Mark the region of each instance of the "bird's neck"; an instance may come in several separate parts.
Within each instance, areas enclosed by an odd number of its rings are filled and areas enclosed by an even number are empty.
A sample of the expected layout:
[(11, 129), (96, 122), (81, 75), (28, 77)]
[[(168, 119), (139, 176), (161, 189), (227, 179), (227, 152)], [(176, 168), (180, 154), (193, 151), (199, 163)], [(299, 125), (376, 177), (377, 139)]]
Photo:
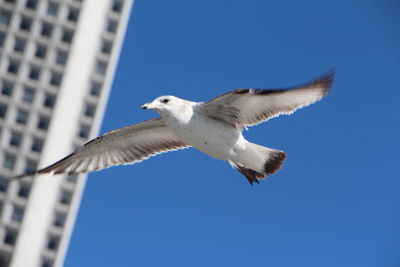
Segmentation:
[(183, 126), (189, 123), (192, 118), (193, 114), (193, 110), (191, 106), (182, 106), (170, 112), (166, 113), (160, 113), (160, 114), (168, 125), (172, 127), (178, 127)]

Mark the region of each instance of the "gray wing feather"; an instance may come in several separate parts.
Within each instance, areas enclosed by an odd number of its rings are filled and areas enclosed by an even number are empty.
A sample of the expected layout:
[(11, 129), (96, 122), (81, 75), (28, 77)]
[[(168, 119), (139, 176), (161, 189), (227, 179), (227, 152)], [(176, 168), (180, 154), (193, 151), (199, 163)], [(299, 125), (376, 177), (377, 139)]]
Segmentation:
[(306, 84), (292, 88), (276, 90), (264, 89), (239, 89), (231, 91), (207, 102), (203, 103), (199, 109), (202, 113), (212, 118), (226, 123), (236, 128), (240, 128), (255, 125), (282, 114), (290, 114), (298, 109), (311, 104), (319, 100), (327, 94), (332, 85), (335, 73), (331, 72)]
[(117, 165), (126, 164), (131, 164), (139, 162), (157, 154), (169, 151), (190, 147), (178, 138), (165, 124), (161, 118), (157, 118), (122, 128), (111, 131), (86, 143), (82, 148), (51, 165), (45, 168), (38, 170), (33, 173), (18, 176), (15, 178), (20, 178), (29, 175), (45, 173), (52, 173), (57, 174), (62, 173), (75, 174), (99, 170)]

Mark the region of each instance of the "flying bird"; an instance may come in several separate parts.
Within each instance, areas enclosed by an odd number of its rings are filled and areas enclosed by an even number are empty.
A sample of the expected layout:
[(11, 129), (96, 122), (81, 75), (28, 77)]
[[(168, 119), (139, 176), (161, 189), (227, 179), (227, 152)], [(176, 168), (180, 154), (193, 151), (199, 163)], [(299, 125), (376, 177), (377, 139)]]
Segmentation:
[(276, 172), (281, 168), (286, 156), (285, 152), (263, 146), (247, 141), (242, 134), (243, 129), (266, 121), (282, 114), (290, 114), (298, 109), (316, 102), (326, 95), (331, 87), (334, 79), (334, 73), (331, 72), (303, 85), (285, 89), (237, 89), (219, 96), (207, 102), (195, 102), (186, 100), (173, 96), (162, 96), (149, 103), (143, 105), (142, 109), (156, 111), (161, 117), (111, 131), (86, 143), (83, 147), (62, 159), (49, 166), (30, 173), (23, 174), (15, 177), (20, 178), (32, 175), (47, 173), (60, 174), (64, 173), (72, 175), (100, 170), (116, 165), (137, 163), (157, 154), (164, 152), (193, 147), (213, 157), (227, 162), (245, 176), (251, 184)]

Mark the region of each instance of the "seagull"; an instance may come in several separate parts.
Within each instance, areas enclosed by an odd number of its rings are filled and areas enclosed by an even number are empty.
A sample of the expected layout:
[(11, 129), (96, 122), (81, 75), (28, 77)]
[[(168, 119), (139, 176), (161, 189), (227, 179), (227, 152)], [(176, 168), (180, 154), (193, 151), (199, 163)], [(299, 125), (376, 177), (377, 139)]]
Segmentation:
[(118, 165), (138, 163), (160, 153), (193, 147), (213, 157), (227, 162), (247, 178), (248, 182), (252, 184), (278, 171), (286, 158), (286, 152), (263, 146), (247, 141), (242, 134), (243, 129), (266, 121), (282, 114), (291, 114), (298, 109), (309, 105), (323, 98), (329, 91), (332, 86), (335, 74), (331, 72), (302, 85), (284, 89), (237, 89), (226, 93), (206, 102), (195, 102), (182, 99), (171, 95), (158, 97), (153, 102), (142, 105), (142, 109), (156, 111), (161, 117), (152, 119), (129, 126), (111, 131), (90, 141), (78, 150), (49, 166), (30, 173), (25, 173), (14, 178), (20, 178), (45, 173), (73, 175), (95, 171)]

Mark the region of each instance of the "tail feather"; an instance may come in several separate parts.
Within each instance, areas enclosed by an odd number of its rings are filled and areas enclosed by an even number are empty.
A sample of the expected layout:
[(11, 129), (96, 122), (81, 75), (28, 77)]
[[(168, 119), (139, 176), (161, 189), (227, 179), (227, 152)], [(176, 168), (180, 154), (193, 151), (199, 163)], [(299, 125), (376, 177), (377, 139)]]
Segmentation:
[(265, 163), (265, 171), (266, 175), (270, 175), (275, 173), (276, 172), (282, 167), (284, 159), (285, 161), (287, 156), (285, 152), (278, 150), (274, 150), (274, 152), (270, 154), (271, 157), (266, 160)]
[(255, 144), (251, 143), (248, 143), (248, 149), (243, 153), (242, 157), (239, 156), (238, 160), (230, 163), (234, 166), (233, 167), (243, 174), (247, 179), (251, 185), (255, 182), (259, 183), (258, 179), (264, 179), (265, 177), (275, 173), (282, 167), (283, 163), (286, 158), (286, 153), (282, 151), (273, 149)]

